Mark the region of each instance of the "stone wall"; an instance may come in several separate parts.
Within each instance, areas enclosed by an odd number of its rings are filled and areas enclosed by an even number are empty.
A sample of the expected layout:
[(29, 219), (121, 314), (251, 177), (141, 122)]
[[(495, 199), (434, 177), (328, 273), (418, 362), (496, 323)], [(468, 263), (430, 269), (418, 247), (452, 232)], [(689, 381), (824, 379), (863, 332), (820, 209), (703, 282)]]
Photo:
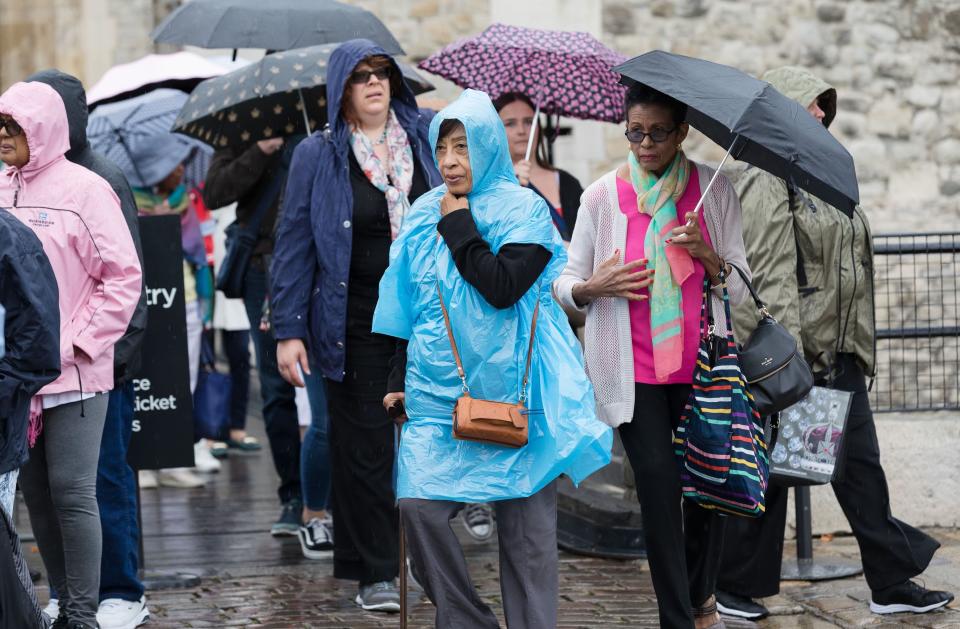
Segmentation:
[(0, 40), (3, 44), (3, 53), (0, 57), (0, 90), (38, 70), (54, 67), (78, 76), (88, 84), (97, 79), (112, 65), (137, 58), (153, 50), (148, 35), (155, 23), (154, 0), (1, 0), (0, 5)]
[[(658, 48), (732, 65), (756, 75), (780, 64), (807, 66), (837, 86), (840, 110), (832, 128), (856, 158), (863, 202), (877, 231), (960, 229), (960, 5), (954, 0), (549, 0), (518, 3), (512, 0), (347, 0), (376, 13), (396, 35), (414, 62), (462, 36), (473, 35), (495, 21), (547, 28), (586, 30), (629, 57)], [(38, 69), (55, 65), (93, 82), (112, 64), (128, 61), (154, 50), (148, 32), (177, 4), (177, 0), (3, 0), (0, 15), (0, 41), (4, 41), (4, 54), (0, 59), (0, 88)], [(585, 180), (592, 180), (622, 158), (626, 149), (619, 125), (571, 121), (572, 135), (557, 141), (558, 163)], [(693, 133), (686, 146), (693, 157), (716, 163), (723, 154), (719, 148)], [(454, 98), (458, 89), (438, 79), (437, 99)]]

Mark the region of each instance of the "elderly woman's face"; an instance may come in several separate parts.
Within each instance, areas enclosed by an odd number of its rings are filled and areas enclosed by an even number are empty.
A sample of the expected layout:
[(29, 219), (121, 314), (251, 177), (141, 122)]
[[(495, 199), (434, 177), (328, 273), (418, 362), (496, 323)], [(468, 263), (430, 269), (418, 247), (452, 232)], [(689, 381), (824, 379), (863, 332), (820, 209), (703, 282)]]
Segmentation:
[(391, 66), (373, 68), (367, 61), (363, 61), (356, 66), (349, 78), (351, 92), (350, 96), (353, 109), (360, 117), (375, 117), (383, 114), (390, 106), (391, 93), (390, 80)]
[(10, 167), (23, 167), (28, 163), (30, 155), (25, 133), (19, 125), (9, 116), (0, 115), (0, 160)]
[[(634, 104), (627, 113), (626, 130), (630, 147), (642, 169), (659, 175), (667, 168), (674, 158), (681, 143), (687, 135), (688, 127), (686, 123), (675, 125), (670, 109), (660, 104)], [(640, 133), (645, 134), (640, 141), (635, 141), (628, 136), (640, 137)]]
[(472, 189), (472, 170), (469, 157), (466, 132), (462, 126), (458, 126), (452, 131), (437, 141), (436, 155), (441, 175), (450, 193), (458, 197), (468, 194)]

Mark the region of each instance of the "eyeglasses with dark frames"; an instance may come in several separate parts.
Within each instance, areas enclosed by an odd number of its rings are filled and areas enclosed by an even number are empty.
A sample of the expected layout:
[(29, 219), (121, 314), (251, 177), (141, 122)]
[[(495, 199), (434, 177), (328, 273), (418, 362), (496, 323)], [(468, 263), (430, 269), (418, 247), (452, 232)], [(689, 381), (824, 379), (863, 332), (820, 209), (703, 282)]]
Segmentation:
[(624, 134), (630, 142), (640, 144), (649, 136), (654, 143), (661, 143), (666, 141), (670, 135), (676, 131), (678, 126), (668, 130), (667, 129), (657, 128), (650, 132), (646, 133), (639, 129), (627, 130)]

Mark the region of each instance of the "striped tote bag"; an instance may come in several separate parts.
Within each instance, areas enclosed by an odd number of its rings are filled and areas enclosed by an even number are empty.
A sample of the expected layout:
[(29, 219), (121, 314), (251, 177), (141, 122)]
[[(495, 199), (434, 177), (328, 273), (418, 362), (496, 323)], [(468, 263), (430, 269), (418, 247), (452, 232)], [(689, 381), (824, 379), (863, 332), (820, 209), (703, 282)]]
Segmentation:
[(701, 309), (702, 330), (693, 382), (693, 387), (674, 438), (675, 451), (679, 459), (683, 494), (703, 507), (745, 517), (759, 517), (765, 510), (764, 496), (768, 482), (769, 468), (762, 422), (739, 365), (738, 354), (731, 327), (732, 320), (725, 276), (722, 287), (727, 326), (724, 337), (715, 336), (709, 279), (705, 279), (703, 305)]

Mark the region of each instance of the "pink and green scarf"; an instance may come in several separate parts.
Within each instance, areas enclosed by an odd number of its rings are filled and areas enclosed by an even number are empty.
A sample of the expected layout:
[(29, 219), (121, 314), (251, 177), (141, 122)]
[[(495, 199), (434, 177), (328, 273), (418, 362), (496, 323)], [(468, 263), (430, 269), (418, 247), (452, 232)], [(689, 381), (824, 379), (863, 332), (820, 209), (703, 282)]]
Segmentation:
[[(676, 204), (685, 191), (690, 175), (690, 163), (683, 152), (679, 150), (667, 170), (659, 177), (642, 169), (632, 151), (627, 155), (631, 181), (636, 192), (638, 211), (649, 215), (651, 219), (644, 241), (645, 255), (649, 261), (647, 267), (656, 271), (649, 289), (654, 368), (658, 382), (666, 382), (669, 376), (681, 368), (683, 356), (683, 314), (681, 285), (694, 273), (693, 259), (684, 249), (667, 246), (665, 241), (671, 237), (671, 230), (679, 226)], [(663, 273), (661, 269), (669, 269), (670, 273)]]

